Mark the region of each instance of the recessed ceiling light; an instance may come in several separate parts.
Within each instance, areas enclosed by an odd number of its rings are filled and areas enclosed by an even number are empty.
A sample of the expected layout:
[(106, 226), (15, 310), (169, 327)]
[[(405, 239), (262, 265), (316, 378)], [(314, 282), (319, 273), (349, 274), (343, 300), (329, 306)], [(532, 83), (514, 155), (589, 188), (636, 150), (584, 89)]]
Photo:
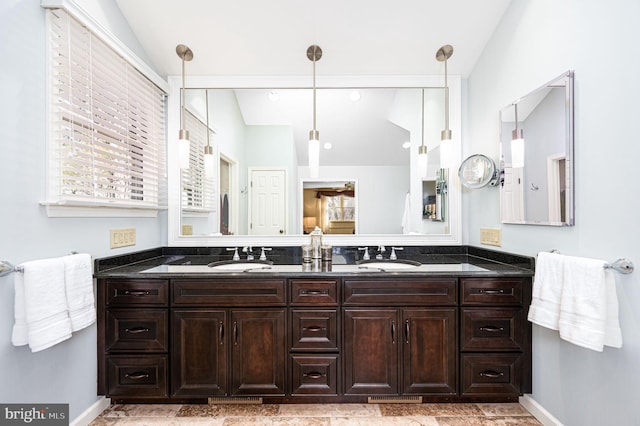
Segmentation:
[(411, 144), (411, 142), (409, 141), (405, 141), (402, 145), (403, 148), (406, 149), (410, 148)]
[(349, 97), (351, 101), (355, 102), (360, 100), (361, 96), (360, 92), (358, 90), (354, 90), (350, 93)]
[(279, 100), (279, 93), (276, 91), (271, 91), (268, 93), (268, 97), (270, 101), (274, 101), (274, 102)]
[(325, 150), (328, 150), (332, 148), (332, 144), (328, 142), (325, 142), (323, 146)]

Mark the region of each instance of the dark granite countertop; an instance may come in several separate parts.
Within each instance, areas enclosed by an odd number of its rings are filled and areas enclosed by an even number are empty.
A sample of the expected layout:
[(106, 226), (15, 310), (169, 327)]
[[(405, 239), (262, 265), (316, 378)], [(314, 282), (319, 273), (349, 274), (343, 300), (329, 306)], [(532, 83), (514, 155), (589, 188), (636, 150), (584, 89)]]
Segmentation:
[[(217, 271), (205, 266), (211, 262), (230, 261), (233, 254), (224, 247), (162, 247), (115, 256), (96, 259), (94, 269), (96, 278), (160, 278), (201, 277), (278, 276), (287, 277), (302, 276), (306, 277), (339, 276), (480, 276), (533, 276), (535, 258), (471, 246), (411, 246), (397, 252), (397, 258), (420, 262), (422, 266), (410, 269), (392, 270), (382, 271), (378, 269), (361, 269), (355, 266), (358, 261), (362, 260), (362, 252), (356, 247), (334, 247), (331, 265), (319, 263), (310, 267), (302, 267), (301, 247), (274, 247), (267, 253), (267, 257), (274, 265), (268, 269), (254, 269), (249, 272), (243, 271)], [(260, 254), (260, 247), (253, 250), (256, 260)], [(375, 251), (370, 250), (371, 258), (375, 258)], [(384, 257), (388, 259), (390, 250), (387, 250)], [(243, 262), (247, 256), (241, 252)]]

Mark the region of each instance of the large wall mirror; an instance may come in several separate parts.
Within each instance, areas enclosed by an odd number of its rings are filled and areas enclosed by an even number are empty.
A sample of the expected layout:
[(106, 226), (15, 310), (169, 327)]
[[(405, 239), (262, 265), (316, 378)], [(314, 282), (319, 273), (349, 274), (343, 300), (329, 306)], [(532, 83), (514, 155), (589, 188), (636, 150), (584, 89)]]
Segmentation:
[[(435, 220), (424, 215), (423, 181), (436, 181), (443, 176), (439, 163), (439, 143), (444, 121), (444, 90), (436, 77), (394, 85), (387, 80), (364, 87), (353, 82), (335, 81), (328, 87), (317, 86), (317, 124), (321, 146), (319, 176), (312, 178), (309, 173), (307, 147), (313, 107), (312, 90), (304, 84), (278, 82), (274, 84), (227, 82), (199, 79), (189, 79), (185, 93), (185, 125), (191, 136), (191, 166), (187, 171), (177, 166), (175, 146), (169, 137), (169, 244), (177, 245), (226, 244), (231, 246), (252, 244), (289, 245), (304, 241), (310, 229), (319, 225), (334, 244), (384, 243), (389, 244), (460, 243), (459, 187), (457, 180), (446, 183), (446, 214)], [(459, 78), (450, 83), (450, 126), (457, 136), (455, 156), (459, 159), (460, 111)], [(180, 106), (179, 83), (170, 77), (168, 135), (177, 134)], [(429, 151), (427, 172), (419, 172), (417, 153), (423, 140)], [(211, 145), (215, 156), (213, 170), (202, 171), (204, 148)]]
[[(515, 101), (500, 111), (501, 138), (500, 143), (501, 162), (504, 168), (504, 182), (501, 188), (501, 219), (503, 223), (560, 226), (570, 226), (574, 224), (574, 186), (573, 163), (574, 129), (573, 72), (569, 71)], [(524, 142), (524, 159), (517, 160), (512, 141), (516, 135), (523, 136)]]

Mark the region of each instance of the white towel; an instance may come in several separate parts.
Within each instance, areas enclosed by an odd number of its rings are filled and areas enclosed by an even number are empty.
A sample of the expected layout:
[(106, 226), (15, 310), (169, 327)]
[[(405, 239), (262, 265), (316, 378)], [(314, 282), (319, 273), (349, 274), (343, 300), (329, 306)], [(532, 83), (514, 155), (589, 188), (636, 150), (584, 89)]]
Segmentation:
[(62, 258), (65, 269), (65, 289), (68, 308), (72, 329), (74, 332), (82, 329), (94, 323), (96, 319), (96, 313), (94, 305), (94, 298), (91, 256), (88, 254), (74, 254)]
[(411, 200), (410, 193), (407, 193), (405, 197), (404, 211), (403, 214), (402, 221), (401, 225), (403, 234), (410, 234), (411, 214)]
[(618, 320), (618, 304), (613, 271), (604, 268), (605, 261), (584, 258), (565, 256), (564, 265), (564, 284), (561, 301), (561, 309), (559, 323), (559, 330), (561, 338), (577, 345), (597, 351), (602, 351), (604, 345), (615, 347), (622, 347), (622, 338)]
[(15, 278), (15, 323), (12, 334), (12, 343), (17, 346), (28, 344), (33, 352), (41, 351), (71, 337), (71, 324), (68, 314), (68, 308), (65, 291), (65, 270), (63, 261), (59, 259), (46, 259), (22, 263), (23, 273), (18, 273)]
[(529, 310), (528, 318), (531, 322), (557, 331), (560, 314), (560, 307), (563, 285), (563, 280), (564, 256), (559, 254), (547, 252), (541, 252), (537, 254), (537, 259), (532, 294), (532, 303)]

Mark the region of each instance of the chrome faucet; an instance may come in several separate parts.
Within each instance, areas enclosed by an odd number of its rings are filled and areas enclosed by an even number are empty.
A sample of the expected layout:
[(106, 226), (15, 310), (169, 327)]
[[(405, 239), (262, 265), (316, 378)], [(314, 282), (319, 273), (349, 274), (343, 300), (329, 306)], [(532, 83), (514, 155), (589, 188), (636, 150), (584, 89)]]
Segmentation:
[(377, 250), (378, 252), (377, 256), (376, 254), (376, 258), (377, 260), (381, 260), (383, 259), (383, 255), (386, 250), (385, 246), (384, 245), (380, 245)]
[(391, 247), (391, 251), (392, 249), (389, 259), (392, 260), (397, 260), (396, 250), (403, 250), (403, 248), (401, 247)]
[(239, 261), (240, 259), (240, 257), (238, 253), (238, 247), (234, 247), (232, 248), (228, 248), (225, 250), (230, 251), (234, 251), (234, 253), (232, 259), (234, 261)]
[(360, 251), (364, 251), (362, 260), (368, 260), (370, 259), (369, 250), (368, 252), (368, 247), (362, 247), (357, 249)]
[(250, 246), (245, 246), (242, 251), (247, 254), (246, 260), (250, 261), (255, 259), (252, 251), (252, 247)]
[(267, 259), (266, 255), (266, 251), (271, 251), (272, 249), (273, 248), (268, 248), (262, 247), (261, 249), (261, 253), (259, 259), (262, 261), (266, 261)]

